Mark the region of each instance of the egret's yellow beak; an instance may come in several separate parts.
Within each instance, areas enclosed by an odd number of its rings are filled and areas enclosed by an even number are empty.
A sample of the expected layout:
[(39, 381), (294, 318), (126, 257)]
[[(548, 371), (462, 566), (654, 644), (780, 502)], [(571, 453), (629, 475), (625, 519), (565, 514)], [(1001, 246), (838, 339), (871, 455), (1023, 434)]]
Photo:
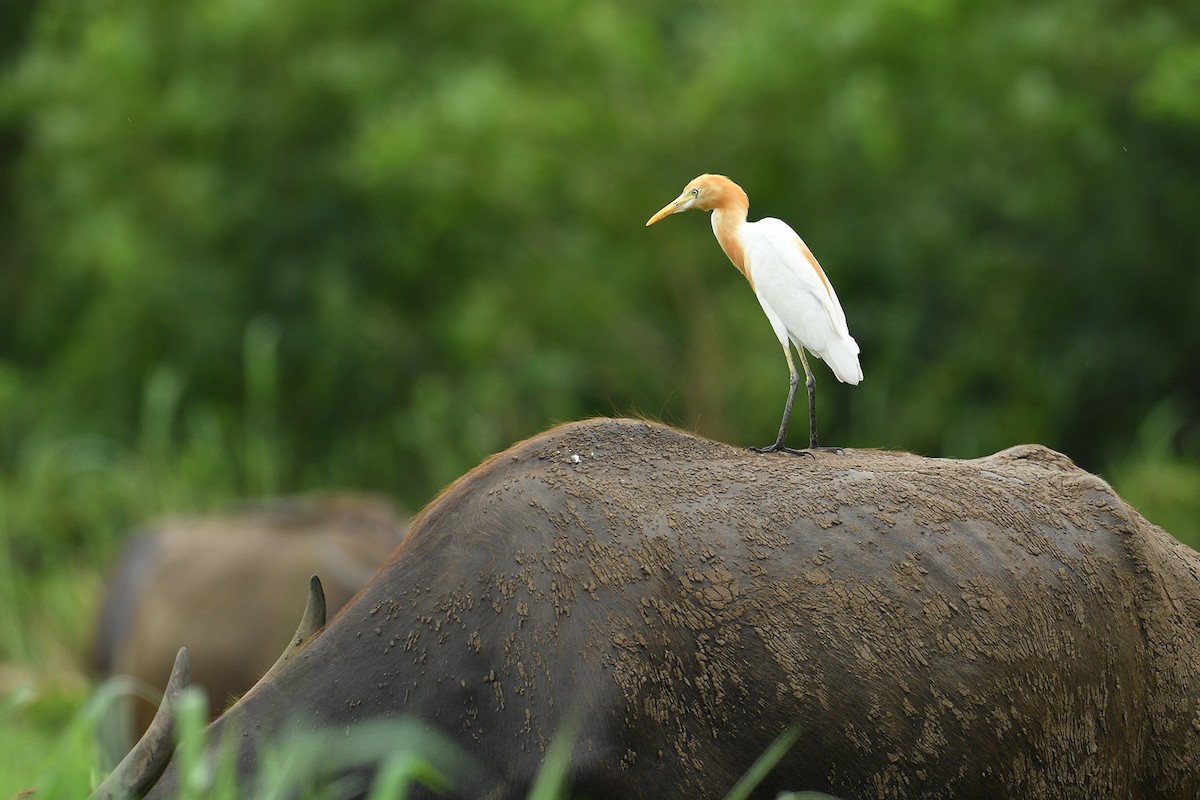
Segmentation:
[(661, 209), (650, 218), (646, 223), (647, 227), (672, 214), (678, 213), (690, 209), (695, 201), (695, 195), (689, 192), (685, 192), (676, 199)]

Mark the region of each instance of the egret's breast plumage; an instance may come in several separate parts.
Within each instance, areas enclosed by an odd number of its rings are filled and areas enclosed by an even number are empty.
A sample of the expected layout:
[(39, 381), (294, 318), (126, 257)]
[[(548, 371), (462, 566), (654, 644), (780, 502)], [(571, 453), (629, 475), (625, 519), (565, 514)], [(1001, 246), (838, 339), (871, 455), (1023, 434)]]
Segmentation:
[(711, 216), (711, 222), (714, 233), (722, 249), (733, 264), (746, 278), (753, 288), (755, 280), (748, 268), (744, 236), (744, 230), (748, 226), (743, 216), (739, 218), (736, 214), (724, 213), (716, 210)]

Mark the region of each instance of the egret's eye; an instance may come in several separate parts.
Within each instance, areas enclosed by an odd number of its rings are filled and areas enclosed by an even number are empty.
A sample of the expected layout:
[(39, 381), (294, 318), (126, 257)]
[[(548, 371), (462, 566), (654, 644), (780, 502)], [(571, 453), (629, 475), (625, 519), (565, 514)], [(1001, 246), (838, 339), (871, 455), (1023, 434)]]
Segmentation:
[(699, 189), (697, 188), (693, 188), (690, 193), (693, 197), (697, 197), (699, 193)]

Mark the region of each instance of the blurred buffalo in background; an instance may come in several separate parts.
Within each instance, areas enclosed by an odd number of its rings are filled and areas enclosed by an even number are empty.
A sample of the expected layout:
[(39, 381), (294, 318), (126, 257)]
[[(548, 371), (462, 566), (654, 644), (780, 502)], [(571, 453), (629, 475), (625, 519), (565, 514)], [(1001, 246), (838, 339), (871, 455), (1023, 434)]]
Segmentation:
[[(168, 517), (151, 523), (128, 542), (110, 573), (95, 630), (90, 665), (97, 677), (128, 676), (146, 684), (133, 701), (132, 719), (140, 733), (150, 722), (176, 650), (183, 645), (190, 650), (193, 681), (207, 691), (212, 717), (218, 715), (228, 703), (249, 689), (270, 667), (293, 633), (297, 605), (302, 605), (309, 576), (319, 574), (324, 582), (331, 614), (342, 607), (369, 579), (405, 535), (408, 518), (381, 496), (346, 493), (325, 493), (278, 498), (248, 505), (224, 515)], [(129, 712), (126, 706), (107, 727), (111, 735), (126, 738)]]

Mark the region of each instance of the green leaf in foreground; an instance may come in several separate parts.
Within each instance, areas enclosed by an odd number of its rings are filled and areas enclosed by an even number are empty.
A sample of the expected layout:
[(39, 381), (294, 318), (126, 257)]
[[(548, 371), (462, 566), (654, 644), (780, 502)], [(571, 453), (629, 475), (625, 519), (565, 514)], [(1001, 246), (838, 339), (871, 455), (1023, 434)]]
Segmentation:
[(780, 735), (772, 744), (754, 763), (751, 767), (726, 796), (725, 800), (744, 800), (749, 797), (754, 788), (765, 778), (794, 744), (800, 732), (799, 726), (793, 726)]
[(567, 725), (552, 741), (545, 760), (528, 795), (526, 800), (557, 800), (565, 796), (564, 791), (571, 752), (571, 743), (574, 737), (574, 725)]

